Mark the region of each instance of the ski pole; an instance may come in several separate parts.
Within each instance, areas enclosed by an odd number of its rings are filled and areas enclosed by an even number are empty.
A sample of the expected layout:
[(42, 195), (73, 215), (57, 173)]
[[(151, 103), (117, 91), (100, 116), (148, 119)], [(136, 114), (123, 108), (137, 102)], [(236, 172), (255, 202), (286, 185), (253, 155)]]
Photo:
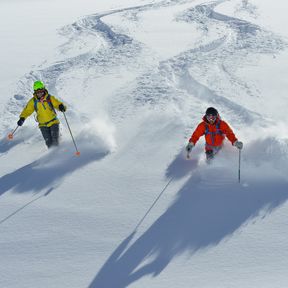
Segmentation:
[(238, 174), (238, 181), (240, 184), (240, 180), (241, 166), (241, 149), (239, 149), (239, 159)]
[(63, 112), (66, 122), (68, 128), (73, 142), (75, 147), (76, 151), (75, 155), (78, 156), (80, 156), (80, 152), (79, 152), (75, 141), (71, 130), (68, 122), (66, 116), (65, 112)]
[(19, 127), (18, 124), (17, 126), (12, 132), (8, 134), (7, 138), (10, 140), (12, 140), (14, 136), (15, 133)]

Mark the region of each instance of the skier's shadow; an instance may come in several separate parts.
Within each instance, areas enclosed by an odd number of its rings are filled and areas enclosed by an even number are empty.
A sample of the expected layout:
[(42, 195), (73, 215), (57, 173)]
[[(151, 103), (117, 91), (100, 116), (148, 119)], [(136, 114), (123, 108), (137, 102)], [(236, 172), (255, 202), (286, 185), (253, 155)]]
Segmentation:
[(23, 141), (23, 140), (19, 138), (12, 141), (10, 141), (6, 138), (2, 138), (0, 141), (0, 155), (5, 153), (9, 151), (11, 149), (16, 146)]
[(189, 160), (187, 157), (187, 153), (185, 150), (181, 151), (176, 155), (174, 159), (168, 167), (166, 171), (165, 175), (167, 178), (180, 179), (188, 175), (194, 170), (198, 167), (199, 162), (200, 154), (201, 153), (199, 148), (195, 148), (193, 152), (190, 156), (189, 154)]
[(17, 138), (16, 136), (13, 140), (9, 140), (8, 138), (8, 134), (12, 132), (6, 131), (6, 134), (7, 136), (1, 138), (0, 143), (0, 157), (1, 155), (6, 153), (13, 148), (24, 141), (23, 139), (30, 139), (33, 135), (34, 137), (34, 130), (30, 128), (23, 130), (17, 132)]
[(64, 176), (70, 174), (91, 162), (99, 160), (106, 156), (109, 152), (93, 151), (88, 149), (84, 150), (79, 157), (74, 155), (73, 151), (63, 151), (55, 149), (39, 159), (11, 173), (5, 175), (0, 178), (0, 196), (12, 188), (14, 192), (21, 193), (35, 191), (33, 192), (38, 192), (52, 185), (57, 185)]
[(116, 249), (100, 270), (88, 288), (123, 288), (147, 275), (157, 276), (174, 258), (184, 252), (194, 253), (205, 248), (214, 246), (231, 235), (244, 224), (261, 214), (266, 215), (285, 202), (288, 198), (287, 181), (279, 182), (257, 183), (245, 188), (234, 183), (219, 187), (211, 185), (207, 185), (203, 188), (202, 174), (195, 172), (179, 192), (175, 201), (151, 226), (147, 231), (131, 244), (133, 233), (126, 238)]

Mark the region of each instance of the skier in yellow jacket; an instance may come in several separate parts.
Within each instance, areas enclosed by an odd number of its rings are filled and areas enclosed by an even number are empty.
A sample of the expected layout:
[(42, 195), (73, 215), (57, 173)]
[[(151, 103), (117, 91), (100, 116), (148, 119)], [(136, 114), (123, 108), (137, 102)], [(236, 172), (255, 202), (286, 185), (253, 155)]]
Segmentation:
[(56, 109), (62, 112), (66, 112), (66, 106), (60, 101), (55, 97), (49, 94), (44, 84), (40, 81), (36, 81), (33, 86), (34, 92), (33, 97), (30, 99), (20, 115), (20, 118), (17, 123), (18, 126), (22, 126), (26, 118), (30, 116), (34, 112), (36, 112), (40, 130), (47, 146), (49, 148), (52, 146), (57, 146), (59, 143), (59, 121), (57, 117)]

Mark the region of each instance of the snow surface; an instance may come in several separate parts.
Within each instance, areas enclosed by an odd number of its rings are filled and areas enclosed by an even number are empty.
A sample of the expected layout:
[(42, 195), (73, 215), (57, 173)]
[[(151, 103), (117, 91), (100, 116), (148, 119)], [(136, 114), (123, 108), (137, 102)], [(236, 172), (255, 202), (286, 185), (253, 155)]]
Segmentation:
[[(288, 225), (288, 181), (287, 92), (288, 56), (287, 3), (282, 0), (215, 0), (142, 0), (68, 1), (2, 0), (0, 4), (1, 66), (0, 101), (1, 109), (0, 134), (0, 288), (76, 287), (105, 288), (163, 288), (174, 287), (228, 288), (241, 287), (282, 288), (288, 286)], [(42, 78), (51, 92), (68, 105), (67, 117), (81, 155), (77, 158), (65, 120), (61, 114), (61, 146), (57, 149), (47, 150), (32, 115), (16, 132), (13, 141), (7, 141), (7, 136), (15, 127), (20, 113), (31, 95), (32, 82)], [(202, 139), (194, 149), (190, 160), (186, 160), (184, 147), (208, 106), (215, 106), (244, 143), (241, 160), (241, 183), (238, 183), (238, 151), (228, 142), (211, 165), (205, 164)]]

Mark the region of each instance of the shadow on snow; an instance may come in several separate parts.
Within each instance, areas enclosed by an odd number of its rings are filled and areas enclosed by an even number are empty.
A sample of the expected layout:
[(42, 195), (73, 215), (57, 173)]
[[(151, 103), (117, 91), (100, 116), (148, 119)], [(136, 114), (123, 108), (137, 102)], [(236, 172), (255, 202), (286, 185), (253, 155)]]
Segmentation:
[(51, 185), (57, 185), (64, 176), (72, 173), (90, 163), (101, 159), (106, 156), (108, 152), (100, 151), (89, 151), (89, 149), (84, 150), (80, 157), (74, 156), (73, 151), (64, 151), (52, 149), (46, 155), (35, 161), (9, 174), (4, 175), (0, 179), (0, 196), (11, 189), (15, 192), (21, 193), (35, 191), (33, 192), (38, 192), (44, 189), (51, 187)]
[(190, 172), (194, 170), (198, 167), (199, 163), (200, 156), (201, 150), (197, 147), (196, 147), (191, 155), (189, 161), (187, 158), (187, 153), (185, 150), (181, 151), (180, 152), (171, 163), (167, 169), (165, 175), (167, 178), (180, 179), (192, 173)]
[[(116, 249), (100, 270), (88, 288), (123, 288), (145, 276), (151, 275), (155, 278), (177, 256), (187, 252), (192, 255), (196, 252), (216, 245), (222, 240), (232, 236), (234, 232), (254, 218), (268, 214), (285, 202), (288, 198), (287, 181), (266, 181), (251, 184), (247, 187), (243, 187), (234, 183), (225, 183), (213, 185), (213, 181), (224, 175), (222, 169), (217, 171), (211, 170), (211, 183), (203, 180), (203, 171), (197, 169), (184, 186), (180, 189), (174, 202), (138, 239), (131, 243), (136, 230), (124, 240)], [(180, 160), (176, 159), (167, 171), (169, 175), (173, 174), (175, 163)], [(186, 173), (185, 169), (179, 174), (175, 173), (176, 178)]]

